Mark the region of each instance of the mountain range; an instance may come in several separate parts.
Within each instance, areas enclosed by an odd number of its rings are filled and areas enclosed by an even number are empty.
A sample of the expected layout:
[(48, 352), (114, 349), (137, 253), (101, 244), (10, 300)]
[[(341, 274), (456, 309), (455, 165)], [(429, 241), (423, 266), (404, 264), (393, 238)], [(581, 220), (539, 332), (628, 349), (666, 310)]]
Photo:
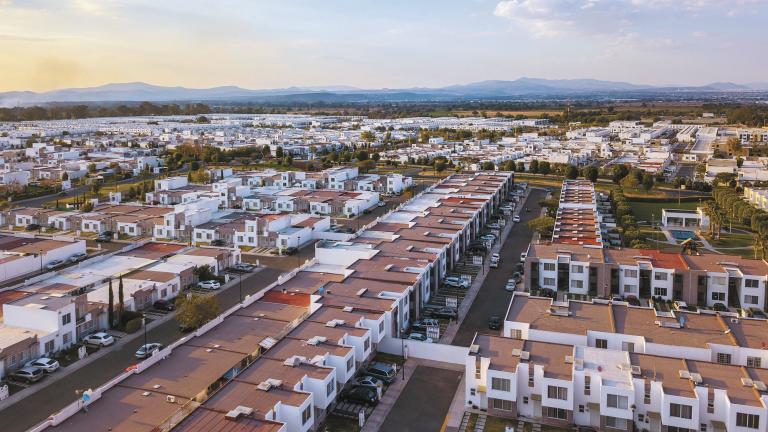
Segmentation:
[(727, 82), (717, 82), (702, 86), (654, 86), (590, 79), (545, 79), (524, 77), (514, 80), (492, 80), (434, 88), (376, 89), (362, 89), (344, 85), (311, 87), (293, 87), (274, 89), (254, 90), (233, 86), (224, 86), (202, 89), (153, 85), (141, 82), (108, 84), (96, 87), (62, 89), (44, 92), (14, 91), (0, 93), (0, 106), (24, 106), (49, 103), (117, 102), (248, 101), (305, 101), (331, 101), (340, 102), (442, 100), (490, 99), (524, 97), (543, 97), (570, 96), (596, 94), (677, 92), (741, 92), (768, 91), (768, 82), (762, 83), (738, 84)]

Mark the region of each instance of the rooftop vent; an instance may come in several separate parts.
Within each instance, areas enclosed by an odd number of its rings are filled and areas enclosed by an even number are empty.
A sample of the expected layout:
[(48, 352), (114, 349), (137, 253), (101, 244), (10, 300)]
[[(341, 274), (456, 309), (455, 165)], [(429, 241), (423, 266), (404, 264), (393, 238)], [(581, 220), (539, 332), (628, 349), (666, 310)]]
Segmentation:
[(327, 338), (323, 336), (315, 336), (307, 340), (307, 344), (312, 345), (314, 346), (327, 341)]
[(169, 395), (166, 396), (166, 400), (168, 403), (172, 403), (172, 404), (176, 402), (175, 396)]
[(326, 323), (326, 326), (329, 327), (333, 328), (338, 326), (342, 326), (346, 323), (345, 322), (344, 320), (337, 319), (333, 319), (335, 320), (331, 320)]
[(342, 310), (345, 312), (353, 312), (354, 308), (351, 306), (345, 306)]
[(469, 352), (472, 354), (476, 354), (478, 353), (480, 348), (479, 345), (475, 344), (472, 344), (469, 349)]
[(640, 367), (641, 366), (633, 365), (631, 367), (631, 371), (632, 375), (641, 375), (642, 371)]
[(512, 350), (512, 356), (519, 357), (520, 357), (522, 351), (520, 349), (516, 348)]
[(235, 409), (231, 410), (224, 415), (227, 420), (236, 420), (243, 416), (248, 416), (252, 414), (254, 410), (252, 408), (244, 406), (237, 406)]
[(689, 371), (685, 370), (679, 370), (678, 373), (680, 378), (685, 379), (690, 379), (690, 375)]
[(768, 391), (768, 387), (766, 385), (763, 381), (753, 381), (754, 387), (757, 390), (761, 392), (765, 392)]
[(386, 271), (389, 271), (393, 266), (393, 264), (389, 264), (384, 267), (385, 272)]
[(276, 340), (270, 337), (265, 337), (259, 344), (262, 348), (269, 349), (274, 346), (277, 342)]
[(703, 381), (702, 376), (698, 373), (691, 373), (690, 375), (690, 379), (693, 383), (698, 384), (702, 383)]
[(566, 355), (565, 358), (565, 363), (568, 364), (573, 364), (574, 360), (574, 357), (570, 355)]
[(367, 289), (368, 288), (363, 288), (359, 290), (358, 290), (356, 294), (359, 297), (363, 296), (366, 293)]
[(746, 387), (752, 387), (754, 386), (754, 382), (749, 378), (745, 377), (742, 377), (741, 380), (742, 385)]
[(520, 356), (521, 360), (529, 360), (530, 356), (530, 353), (527, 351), (521, 351)]

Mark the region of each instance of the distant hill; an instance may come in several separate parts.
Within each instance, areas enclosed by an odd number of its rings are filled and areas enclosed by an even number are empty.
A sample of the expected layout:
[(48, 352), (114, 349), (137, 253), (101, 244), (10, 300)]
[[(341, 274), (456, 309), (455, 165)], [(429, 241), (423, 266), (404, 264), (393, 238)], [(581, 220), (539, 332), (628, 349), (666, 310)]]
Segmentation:
[(0, 106), (24, 106), (57, 102), (62, 103), (106, 102), (133, 102), (254, 101), (354, 102), (456, 100), (477, 98), (544, 97), (603, 94), (658, 92), (669, 91), (694, 92), (735, 92), (768, 90), (768, 83), (756, 83), (744, 85), (727, 82), (719, 82), (701, 86), (667, 86), (661, 87), (591, 79), (545, 79), (524, 77), (516, 80), (492, 80), (435, 88), (381, 89), (361, 89), (345, 85), (298, 87), (275, 89), (252, 90), (234, 86), (224, 86), (200, 89), (181, 87), (158, 86), (141, 82), (107, 84), (97, 87), (61, 89), (46, 92), (16, 91), (0, 93)]

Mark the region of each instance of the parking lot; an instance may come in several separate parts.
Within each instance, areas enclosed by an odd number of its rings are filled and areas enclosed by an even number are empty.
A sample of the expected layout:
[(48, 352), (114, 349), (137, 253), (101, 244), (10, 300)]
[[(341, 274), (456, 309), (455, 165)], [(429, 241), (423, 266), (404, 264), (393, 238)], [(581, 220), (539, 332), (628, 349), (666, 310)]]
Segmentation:
[(381, 432), (434, 431), (440, 430), (461, 378), (461, 372), (425, 366), (418, 366), (387, 416), (380, 430)]

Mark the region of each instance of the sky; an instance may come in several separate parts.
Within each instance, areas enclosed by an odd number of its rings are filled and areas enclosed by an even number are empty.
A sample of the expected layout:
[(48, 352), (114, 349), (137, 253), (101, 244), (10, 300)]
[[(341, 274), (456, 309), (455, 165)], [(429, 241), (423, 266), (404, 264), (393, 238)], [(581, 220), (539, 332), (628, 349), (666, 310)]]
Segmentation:
[(152, 84), (201, 88), (235, 84), (249, 89), (341, 85), (369, 88), (436, 87), (494, 79), (511, 80), (523, 77), (550, 78), (589, 78), (657, 85), (700, 85), (718, 81), (744, 83), (768, 81), (768, 0), (215, 0), (0, 0), (0, 91), (19, 90), (45, 91), (58, 88), (95, 86), (108, 83), (144, 81)]

